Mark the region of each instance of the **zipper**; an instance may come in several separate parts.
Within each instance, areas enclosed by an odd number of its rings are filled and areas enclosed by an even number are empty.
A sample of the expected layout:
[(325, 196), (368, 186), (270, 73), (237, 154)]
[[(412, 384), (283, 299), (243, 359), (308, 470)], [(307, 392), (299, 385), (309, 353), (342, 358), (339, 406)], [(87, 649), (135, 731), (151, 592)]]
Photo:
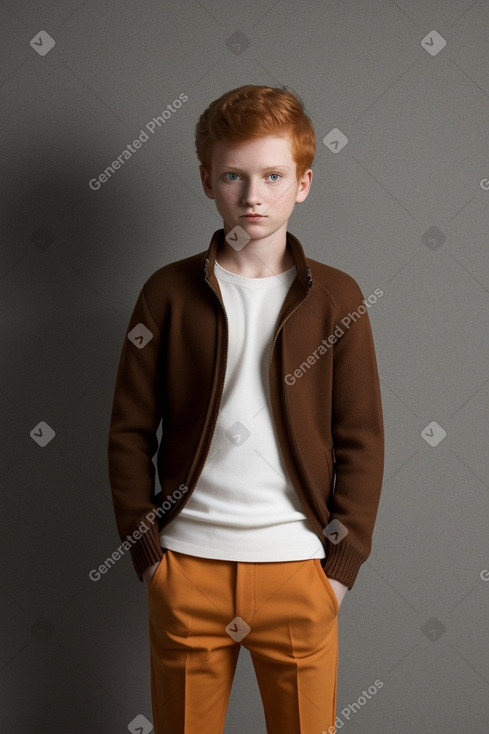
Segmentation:
[[(225, 383), (225, 379), (227, 371), (227, 359), (229, 336), (229, 323), (227, 313), (223, 301), (211, 283), (206, 278), (206, 282), (214, 294), (221, 305), (225, 316), (226, 350), (226, 358), (224, 366), (224, 372), (218, 400), (218, 406), (212, 427), (212, 436), (214, 433), (217, 421)], [(286, 316), (277, 329), (274, 336), (270, 350), (269, 365), (271, 364), (273, 349), (279, 334), (284, 325), (287, 321), (304, 302), (309, 294), (309, 290), (304, 299)], [(201, 468), (197, 477), (196, 483), (205, 465), (210, 449), (212, 439), (211, 439), (204, 457), (199, 464)], [(312, 285), (312, 279), (309, 266), (307, 264), (308, 284), (309, 289)], [(210, 259), (205, 258), (204, 267), (204, 273), (207, 274), (207, 267)], [(296, 455), (298, 454), (296, 449)]]
[[(277, 329), (273, 339), (270, 351), (269, 364), (270, 369), (273, 354), (273, 350), (280, 332), (287, 321), (304, 303), (309, 295), (309, 289), (307, 294), (301, 302), (286, 316)], [(317, 519), (312, 515), (306, 502), (304, 502), (304, 495), (301, 488), (299, 491), (294, 486), (294, 488), (307, 516), (311, 522), (313, 529), (318, 524)], [(295, 458), (299, 466), (301, 475), (305, 477), (305, 473), (295, 439), (288, 425), (287, 432), (294, 449)], [(308, 287), (312, 287), (312, 279), (309, 266), (307, 264), (308, 282)], [(272, 406), (272, 414), (276, 430), (278, 435), (275, 413)], [(322, 543), (324, 536), (321, 528), (321, 532), (316, 532)]]
[[(219, 413), (219, 408), (221, 403), (224, 387), (227, 368), (227, 358), (229, 331), (229, 326), (227, 314), (222, 300), (219, 296), (217, 292), (209, 281), (204, 280), (211, 289), (220, 303), (224, 311), (226, 326), (225, 338), (226, 343), (225, 345), (226, 359), (224, 367), (224, 374), (217, 405), (218, 405), (212, 428), (212, 436), (214, 433)], [(183, 503), (181, 505), (178, 514), (182, 511), (190, 498), (205, 465), (210, 449), (212, 438), (210, 439), (205, 455), (201, 456), (194, 471), (193, 478), (188, 480), (188, 485), (189, 491)], [(208, 259), (206, 257), (204, 267), (204, 275), (207, 271)]]
[[(212, 430), (213, 436), (219, 413), (220, 404), (221, 404), (227, 370), (227, 359), (229, 336), (229, 323), (224, 303), (212, 284), (206, 278), (206, 283), (212, 291), (222, 307), (225, 317), (225, 348), (226, 358), (224, 366), (224, 372), (217, 404), (217, 410), (213, 421)], [(280, 332), (285, 324), (289, 319), (304, 303), (309, 295), (309, 290), (305, 297), (287, 315), (280, 324), (275, 332), (270, 351), (269, 362), (269, 369), (272, 361), (273, 350)], [(195, 480), (190, 482), (188, 500), (202, 472), (209, 453), (212, 440), (212, 437), (205, 453), (201, 458), (197, 467), (197, 475)], [(303, 500), (303, 494), (294, 487), (304, 509), (314, 528), (317, 523), (316, 518), (310, 514), (309, 508)], [(304, 471), (295, 440), (292, 435), (291, 443), (293, 443), (295, 456), (299, 466), (301, 474), (304, 475)], [(312, 279), (309, 266), (307, 264), (308, 282), (308, 288), (312, 287)], [(204, 273), (206, 274), (209, 260), (206, 257), (204, 267)], [(272, 405), (272, 415), (276, 430), (276, 420)], [(321, 540), (323, 536), (319, 533), (317, 533)]]
[[(225, 316), (225, 360), (223, 377), (217, 403), (217, 410), (213, 422), (211, 435), (213, 436), (217, 422), (225, 383), (225, 379), (227, 371), (227, 361), (229, 337), (229, 324), (226, 310), (222, 300), (211, 283), (207, 279), (205, 281), (214, 294), (221, 305)], [(195, 481), (190, 483), (195, 486), (202, 472), (209, 453), (212, 440), (211, 438), (204, 456), (201, 459), (197, 467), (198, 473)], [(208, 258), (205, 258), (204, 273), (207, 273)]]
[(285, 324), (288, 320), (303, 304), (307, 297), (307, 295), (285, 318), (281, 323), (277, 329), (274, 336), (271, 347), (270, 351), (269, 364), (270, 366), (272, 359), (272, 355), (275, 344), (278, 338), (279, 333), (282, 329)]
[[(279, 333), (289, 318), (302, 306), (309, 296), (309, 290), (308, 290), (307, 294), (289, 314), (285, 318), (281, 323), (277, 329), (274, 336), (271, 347), (270, 351), (269, 364), (271, 364), (273, 350), (278, 337)], [(310, 268), (307, 264), (307, 276), (308, 280), (307, 284), (309, 289), (312, 287), (312, 278)]]

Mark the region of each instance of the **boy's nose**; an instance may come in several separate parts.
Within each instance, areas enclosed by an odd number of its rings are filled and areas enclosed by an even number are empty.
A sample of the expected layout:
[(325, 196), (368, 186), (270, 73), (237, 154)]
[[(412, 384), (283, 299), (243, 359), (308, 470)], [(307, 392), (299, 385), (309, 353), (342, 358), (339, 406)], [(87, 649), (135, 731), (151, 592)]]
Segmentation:
[(243, 191), (243, 201), (246, 206), (253, 206), (260, 205), (261, 201), (257, 185), (253, 184), (249, 184)]

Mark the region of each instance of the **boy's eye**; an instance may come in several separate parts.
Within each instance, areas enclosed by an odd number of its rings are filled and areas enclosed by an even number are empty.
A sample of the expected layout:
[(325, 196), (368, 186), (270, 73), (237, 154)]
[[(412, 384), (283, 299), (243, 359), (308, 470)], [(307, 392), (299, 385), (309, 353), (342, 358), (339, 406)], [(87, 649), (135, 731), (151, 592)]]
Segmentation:
[[(239, 173), (232, 172), (228, 172), (224, 174), (224, 178), (229, 181), (236, 181), (240, 179)], [(266, 176), (272, 183), (277, 182), (281, 179), (281, 174), (277, 173), (270, 173)]]

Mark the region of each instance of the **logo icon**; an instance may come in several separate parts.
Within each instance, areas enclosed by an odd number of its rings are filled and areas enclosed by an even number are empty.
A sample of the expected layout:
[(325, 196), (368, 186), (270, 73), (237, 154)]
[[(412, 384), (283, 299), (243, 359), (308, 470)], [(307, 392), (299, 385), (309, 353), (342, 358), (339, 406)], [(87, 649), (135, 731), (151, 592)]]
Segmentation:
[(55, 432), (45, 421), (40, 421), (30, 433), (31, 438), (36, 442), (39, 446), (44, 447), (56, 436)]
[(242, 32), (236, 31), (226, 40), (226, 44), (231, 51), (236, 55), (240, 55), (244, 51), (250, 46), (250, 41)]
[(232, 443), (236, 446), (240, 446), (248, 439), (251, 434), (249, 430), (241, 423), (237, 420), (226, 432), (226, 434)]
[(333, 519), (323, 530), (323, 534), (330, 540), (330, 542), (336, 545), (348, 534), (348, 530), (344, 524), (337, 519)]
[(434, 251), (440, 247), (446, 240), (446, 236), (440, 229), (435, 226), (431, 226), (421, 237), (422, 242), (430, 249)]
[(138, 323), (128, 334), (127, 336), (130, 341), (135, 344), (137, 348), (141, 349), (146, 346), (153, 337), (152, 333), (143, 323)]
[(46, 31), (42, 30), (30, 41), (31, 47), (41, 56), (45, 56), (55, 45), (55, 41)]
[(241, 617), (237, 616), (227, 625), (225, 629), (229, 636), (237, 642), (239, 642), (250, 632), (251, 628)]
[(435, 56), (446, 46), (446, 41), (436, 30), (432, 30), (426, 37), (422, 39), (421, 44), (422, 46), (430, 55)]
[(236, 225), (225, 237), (226, 240), (231, 247), (237, 251), (242, 250), (251, 239), (250, 235), (240, 226)]
[(421, 628), (422, 632), (432, 641), (436, 641), (443, 635), (446, 630), (446, 628), (440, 620), (435, 617), (431, 617)]
[(342, 150), (346, 145), (349, 141), (346, 135), (342, 131), (337, 128), (333, 128), (323, 139), (323, 143), (332, 153), (336, 154)]
[(153, 731), (153, 726), (149, 720), (143, 715), (139, 714), (129, 723), (127, 728), (131, 734), (148, 734)]
[(421, 431), (421, 435), (426, 442), (432, 447), (436, 447), (447, 436), (446, 432), (436, 421), (432, 421)]

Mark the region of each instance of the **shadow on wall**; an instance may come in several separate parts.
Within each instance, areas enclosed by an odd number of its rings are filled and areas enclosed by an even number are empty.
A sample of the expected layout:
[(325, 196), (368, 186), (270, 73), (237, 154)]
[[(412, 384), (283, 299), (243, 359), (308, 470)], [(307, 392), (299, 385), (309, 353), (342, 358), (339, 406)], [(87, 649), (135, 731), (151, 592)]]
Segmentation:
[[(142, 701), (147, 701), (146, 715), (151, 716), (145, 594), (127, 558), (97, 584), (89, 579), (89, 570), (103, 562), (119, 544), (106, 468), (107, 433), (117, 365), (130, 311), (144, 279), (155, 269), (147, 243), (143, 240), (133, 255), (140, 267), (131, 271), (122, 257), (132, 232), (142, 232), (148, 225), (151, 203), (150, 191), (134, 192), (136, 177), (120, 175), (103, 191), (90, 191), (87, 159), (104, 160), (113, 143), (95, 150), (47, 120), (35, 139), (27, 140), (18, 160), (9, 162), (8, 201), (3, 207), (3, 241), (0, 259), (0, 305), (2, 309), (2, 378), (0, 396), (4, 439), (0, 470), (8, 501), (4, 507), (0, 547), (3, 559), (2, 601), (9, 637), (1, 658), (10, 707), (1, 720), (6, 731), (87, 733), (91, 717), (106, 731), (127, 730), (127, 723), (137, 715)], [(137, 676), (132, 693), (127, 697), (128, 664), (145, 665), (148, 677)]]

